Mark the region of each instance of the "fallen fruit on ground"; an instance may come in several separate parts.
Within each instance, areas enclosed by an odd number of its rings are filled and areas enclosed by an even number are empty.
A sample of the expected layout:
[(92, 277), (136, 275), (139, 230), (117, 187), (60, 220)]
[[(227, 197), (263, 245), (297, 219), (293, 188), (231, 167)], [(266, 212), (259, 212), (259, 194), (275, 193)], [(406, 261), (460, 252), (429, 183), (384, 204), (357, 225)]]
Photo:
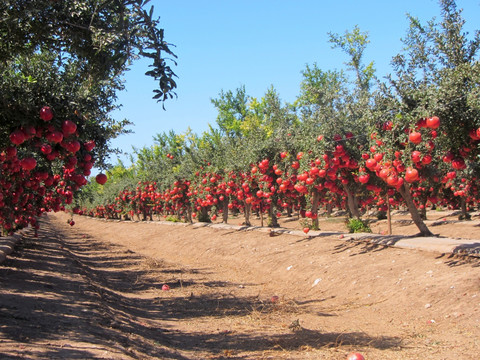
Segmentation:
[(363, 355), (357, 352), (353, 352), (355, 353), (350, 353), (347, 358), (347, 360), (365, 360), (365, 359)]

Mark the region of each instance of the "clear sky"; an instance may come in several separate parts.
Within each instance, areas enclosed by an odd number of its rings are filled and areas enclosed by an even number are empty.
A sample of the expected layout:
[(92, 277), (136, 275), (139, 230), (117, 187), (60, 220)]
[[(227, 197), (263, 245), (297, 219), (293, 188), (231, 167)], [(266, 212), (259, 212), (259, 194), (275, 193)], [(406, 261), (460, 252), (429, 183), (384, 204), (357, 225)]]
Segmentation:
[[(153, 145), (153, 135), (173, 130), (182, 134), (189, 126), (197, 135), (208, 129), (208, 124), (215, 125), (216, 110), (210, 101), (222, 91), (234, 90), (244, 85), (249, 96), (261, 98), (272, 84), (284, 102), (292, 103), (298, 97), (302, 71), (307, 64), (317, 63), (318, 67), (324, 70), (342, 69), (347, 59), (339, 49), (332, 49), (328, 39), (328, 32), (342, 34), (358, 25), (361, 31), (368, 32), (370, 41), (365, 54), (365, 62), (374, 61), (378, 76), (383, 77), (391, 71), (389, 60), (402, 49), (401, 39), (408, 29), (407, 13), (414, 15), (424, 22), (440, 15), (437, 0), (215, 0), (173, 0), (165, 1), (153, 0), (149, 3), (155, 6), (155, 14), (160, 17), (160, 25), (165, 31), (165, 41), (175, 45), (172, 49), (178, 57), (175, 69), (178, 98), (166, 101), (164, 111), (161, 104), (152, 99), (155, 82), (142, 74), (148, 69), (143, 61), (138, 61), (126, 75), (126, 91), (119, 94), (119, 101), (124, 107), (113, 116), (119, 119), (127, 118), (136, 125), (129, 128), (135, 133), (121, 136), (111, 144), (130, 154), (133, 146), (140, 148)], [(480, 0), (457, 0), (457, 8), (462, 8), (467, 30), (472, 37), (475, 29), (480, 29)], [(125, 165), (129, 165), (128, 157), (122, 156)], [(116, 157), (112, 156), (111, 162), (116, 164)]]

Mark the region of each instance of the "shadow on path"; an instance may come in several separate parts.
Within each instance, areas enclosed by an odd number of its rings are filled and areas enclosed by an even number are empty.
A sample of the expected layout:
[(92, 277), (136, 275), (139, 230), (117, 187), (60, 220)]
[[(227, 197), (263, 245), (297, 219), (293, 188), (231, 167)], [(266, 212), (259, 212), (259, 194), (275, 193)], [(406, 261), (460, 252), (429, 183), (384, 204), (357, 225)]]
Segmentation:
[[(42, 224), (38, 239), (27, 234), (15, 252), (0, 268), (0, 358), (83, 359), (105, 358), (120, 359), (195, 359), (206, 354), (221, 354), (222, 349), (230, 349), (236, 352), (266, 351), (274, 349), (297, 350), (305, 346), (317, 349), (327, 346), (346, 345), (371, 346), (382, 349), (400, 346), (400, 338), (372, 337), (363, 333), (331, 333), (303, 329), (266, 335), (259, 330), (254, 332), (180, 331), (170, 324), (175, 321), (192, 321), (203, 318), (244, 317), (255, 313), (267, 313), (275, 311), (274, 306), (262, 303), (257, 296), (233, 296), (231, 289), (241, 285), (211, 279), (209, 269), (183, 270), (158, 260), (148, 259), (118, 245), (104, 243), (42, 217)], [(161, 286), (168, 282), (172, 290), (181, 289), (184, 296), (176, 295), (175, 291), (162, 292)], [(212, 290), (200, 292), (199, 287)]]

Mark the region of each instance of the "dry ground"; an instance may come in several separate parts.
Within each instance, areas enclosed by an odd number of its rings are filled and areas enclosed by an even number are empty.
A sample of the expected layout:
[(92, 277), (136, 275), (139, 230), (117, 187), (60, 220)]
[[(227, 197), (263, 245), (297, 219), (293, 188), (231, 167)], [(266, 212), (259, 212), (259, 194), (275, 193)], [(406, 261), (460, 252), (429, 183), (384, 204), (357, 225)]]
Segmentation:
[[(269, 236), (269, 232), (229, 230), (171, 224), (104, 221), (75, 216), (76, 226), (67, 226), (68, 214), (60, 213), (43, 217), (38, 239), (28, 234), (18, 248), (0, 267), (0, 359), (345, 359), (349, 351), (360, 351), (368, 359), (477, 359), (480, 346), (480, 268), (478, 260), (418, 251), (374, 246), (366, 242), (347, 241), (336, 235), (317, 237), (283, 235)], [(479, 221), (457, 222), (455, 214), (436, 212), (429, 215), (431, 230), (444, 236), (480, 239)], [(394, 234), (413, 234), (417, 230), (398, 213), (394, 225)], [(323, 220), (320, 229), (343, 232), (345, 228), (340, 217)], [(386, 231), (385, 222), (377, 222), (371, 225), (375, 233)], [(286, 222), (282, 226), (298, 227), (298, 223)], [(170, 291), (162, 291), (162, 284), (170, 285)]]

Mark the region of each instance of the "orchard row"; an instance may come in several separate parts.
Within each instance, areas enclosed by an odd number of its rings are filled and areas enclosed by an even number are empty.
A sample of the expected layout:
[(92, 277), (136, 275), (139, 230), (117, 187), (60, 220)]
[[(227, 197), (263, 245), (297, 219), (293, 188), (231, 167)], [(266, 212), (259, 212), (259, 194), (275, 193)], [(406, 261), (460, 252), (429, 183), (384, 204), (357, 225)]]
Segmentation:
[[(196, 169), (191, 169), (190, 177), (176, 178), (170, 185), (164, 181), (140, 181), (137, 185), (123, 187), (111, 200), (94, 207), (88, 207), (79, 202), (74, 211), (78, 214), (107, 218), (124, 219), (140, 218), (144, 220), (159, 216), (174, 216), (185, 221), (209, 221), (218, 219), (227, 222), (229, 213), (242, 213), (248, 226), (252, 212), (267, 217), (269, 226), (278, 226), (277, 217), (298, 213), (304, 218), (308, 228), (317, 228), (319, 211), (329, 211), (335, 208), (347, 210), (351, 217), (359, 218), (368, 210), (387, 211), (388, 207), (407, 207), (421, 232), (429, 234), (423, 222), (427, 207), (438, 206), (463, 210), (463, 217), (468, 218), (468, 210), (478, 206), (480, 199), (477, 177), (467, 176), (469, 169), (476, 167), (476, 149), (480, 139), (480, 130), (474, 129), (466, 141), (470, 147), (465, 147), (456, 152), (439, 150), (437, 144), (442, 123), (437, 116), (420, 119), (412, 129), (404, 129), (402, 125), (389, 122), (382, 123), (368, 136), (359, 136), (352, 133), (334, 134), (330, 139), (322, 134), (313, 137), (317, 146), (293, 152), (282, 151), (262, 159), (242, 170), (213, 171), (213, 163), (206, 161)], [(175, 166), (185, 161), (169, 153), (163, 153), (164, 169), (170, 173)], [(395, 136), (397, 149), (393, 149), (382, 140), (390, 138), (392, 132), (398, 132)], [(112, 171), (112, 181), (118, 180)]]
[[(422, 235), (432, 235), (423, 220), (427, 206), (443, 206), (461, 209), (463, 218), (468, 218), (468, 210), (478, 206), (478, 190), (480, 145), (480, 64), (478, 58), (480, 39), (478, 31), (472, 37), (464, 28), (465, 22), (454, 1), (441, 0), (441, 19), (422, 24), (410, 15), (403, 50), (391, 59), (393, 72), (381, 79), (375, 75), (374, 62), (363, 61), (369, 36), (357, 27), (344, 34), (329, 34), (329, 42), (347, 56), (346, 66), (352, 76), (341, 70), (322, 70), (315, 64), (306, 66), (300, 86), (300, 94), (292, 104), (283, 104), (272, 86), (261, 99), (249, 97), (244, 88), (220, 93), (212, 102), (218, 112), (215, 126), (199, 136), (188, 131), (180, 135), (171, 132), (154, 136), (155, 146), (135, 150), (136, 161), (128, 170), (119, 165), (110, 169), (108, 183), (103, 173), (98, 176), (97, 183), (87, 181), (95, 159), (101, 167), (109, 154), (108, 140), (124, 133), (128, 121), (116, 122), (109, 115), (115, 107), (115, 92), (123, 87), (117, 76), (122, 73), (128, 60), (121, 58), (110, 59), (110, 68), (103, 55), (98, 65), (98, 48), (91, 49), (94, 55), (76, 67), (62, 62), (84, 57), (64, 56), (63, 49), (56, 55), (23, 53), (27, 59), (8, 59), (0, 84), (6, 97), (0, 116), (0, 206), (0, 226), (7, 232), (31, 224), (36, 227), (36, 215), (70, 206), (77, 212), (106, 217), (172, 215), (189, 220), (208, 221), (220, 216), (227, 222), (229, 212), (243, 212), (247, 225), (252, 212), (268, 215), (269, 225), (276, 226), (278, 214), (304, 213), (310, 227), (315, 227), (319, 209), (345, 208), (353, 218), (361, 218), (367, 208), (406, 207)], [(172, 74), (168, 66), (148, 73), (161, 82), (156, 98), (167, 98), (176, 84), (170, 81)], [(90, 61), (106, 71), (94, 76)], [(149, 44), (167, 44), (154, 38)], [(139, 22), (155, 25), (142, 17)], [(129, 53), (115, 50), (107, 54)], [(12, 49), (31, 49), (12, 45)], [(155, 58), (160, 67), (166, 63)]]

